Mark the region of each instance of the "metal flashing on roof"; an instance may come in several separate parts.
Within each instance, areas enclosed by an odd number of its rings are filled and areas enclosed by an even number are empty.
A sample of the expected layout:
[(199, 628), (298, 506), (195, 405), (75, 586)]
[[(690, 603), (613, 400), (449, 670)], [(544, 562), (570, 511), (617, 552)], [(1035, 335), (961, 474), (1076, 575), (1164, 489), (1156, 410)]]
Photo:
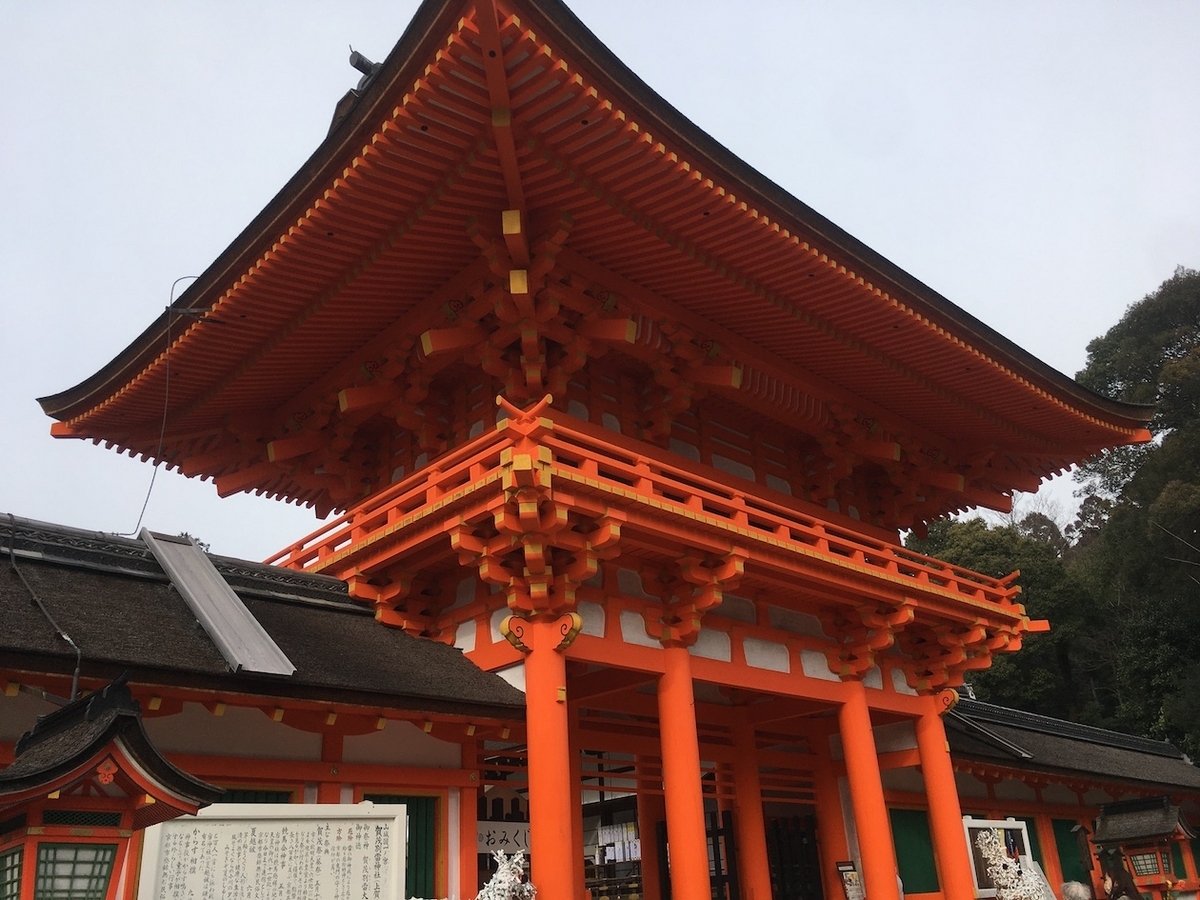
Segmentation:
[(208, 557), (190, 537), (155, 534), (144, 528), (139, 537), (147, 545), (187, 604), (233, 670), (287, 676), (293, 675), (296, 668), (224, 579)]
[(952, 710), (945, 714), (966, 731), (1004, 750), (1017, 758), (1026, 760), (1033, 759), (1033, 754), (1019, 745), (1002, 737), (995, 732), (985, 727), (968, 716)]

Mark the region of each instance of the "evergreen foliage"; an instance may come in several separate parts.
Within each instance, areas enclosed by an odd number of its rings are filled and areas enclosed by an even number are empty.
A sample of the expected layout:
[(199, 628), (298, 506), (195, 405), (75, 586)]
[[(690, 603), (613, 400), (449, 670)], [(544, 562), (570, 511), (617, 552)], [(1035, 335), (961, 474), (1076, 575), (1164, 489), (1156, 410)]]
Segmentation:
[(1082, 384), (1116, 400), (1156, 405), (1153, 443), (1114, 451), (1082, 467), (1076, 476), (1084, 499), (1075, 520), (1062, 528), (1043, 513), (1034, 513), (1000, 526), (989, 526), (981, 519), (935, 523), (925, 540), (909, 540), (914, 549), (999, 577), (1020, 568), (1024, 602), (1031, 617), (1050, 619), (1051, 633), (1029, 636), (1020, 654), (999, 657), (991, 668), (970, 677), (979, 699), (1090, 724), (1166, 739), (1200, 757), (1200, 272), (1180, 267), (1158, 290), (1131, 306), (1118, 324), (1089, 344), (1087, 366), (1075, 377)]

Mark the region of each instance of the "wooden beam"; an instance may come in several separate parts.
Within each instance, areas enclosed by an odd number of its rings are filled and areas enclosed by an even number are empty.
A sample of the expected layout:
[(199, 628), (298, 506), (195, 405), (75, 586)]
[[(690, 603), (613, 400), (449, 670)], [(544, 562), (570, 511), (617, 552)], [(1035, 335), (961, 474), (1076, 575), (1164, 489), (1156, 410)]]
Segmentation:
[(483, 51), (483, 62), (489, 97), (492, 107), (492, 130), (510, 208), (523, 209), (525, 201), (512, 126), (511, 99), (495, 0), (477, 0), (475, 18)]
[(263, 462), (229, 474), (215, 477), (214, 482), (219, 496), (225, 497), (238, 492), (262, 487), (282, 477), (285, 473), (273, 463)]
[(428, 357), (452, 351), (473, 347), (485, 339), (485, 335), (481, 329), (473, 325), (464, 325), (453, 327), (428, 330), (421, 334), (420, 341), (422, 352)]
[(632, 689), (654, 680), (658, 677), (656, 673), (617, 669), (606, 669), (600, 671), (572, 677), (568, 681), (568, 699), (573, 702), (581, 702)]
[(340, 411), (344, 413), (382, 406), (399, 396), (401, 390), (393, 383), (387, 383), (345, 388), (338, 393), (338, 403)]
[(277, 439), (267, 444), (267, 455), (268, 461), (273, 462), (296, 458), (317, 450), (326, 445), (328, 439), (322, 432), (308, 432), (298, 435)]
[(521, 209), (509, 209), (502, 212), (502, 233), (511, 258), (514, 265), (521, 268), (528, 268), (531, 259), (527, 236), (524, 224), (524, 216)]
[(743, 369), (739, 366), (692, 366), (687, 371), (687, 377), (695, 383), (718, 387), (723, 387), (737, 389), (742, 385)]
[(845, 447), (851, 452), (868, 459), (887, 462), (898, 462), (901, 457), (901, 445), (894, 441), (862, 439), (854, 439), (847, 441)]
[(587, 318), (578, 324), (576, 331), (587, 339), (629, 344), (634, 344), (637, 338), (637, 323), (631, 319), (611, 319)]
[(185, 476), (210, 475), (214, 470), (241, 463), (262, 462), (262, 457), (259, 444), (252, 448), (242, 444), (235, 444), (220, 447), (202, 454), (191, 455), (180, 462), (179, 469)]

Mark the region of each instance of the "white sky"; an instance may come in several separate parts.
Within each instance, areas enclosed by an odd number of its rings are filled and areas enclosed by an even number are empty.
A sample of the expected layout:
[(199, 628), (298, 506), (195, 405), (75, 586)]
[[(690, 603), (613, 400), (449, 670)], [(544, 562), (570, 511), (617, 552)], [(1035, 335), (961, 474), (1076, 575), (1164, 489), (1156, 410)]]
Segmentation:
[[(1200, 268), (1200, 4), (1189, 2), (810, 2), (759, 3), (572, 0), (571, 7), (647, 83), (704, 129), (790, 192), (977, 317), (1069, 375), (1084, 365), (1086, 345), (1182, 264)], [(130, 531), (137, 522), (152, 468), (87, 443), (54, 440), (34, 398), (70, 388), (114, 357), (164, 309), (173, 279), (202, 272), (314, 150), (326, 132), (335, 101), (360, 77), (346, 62), (349, 43), (376, 61), (386, 56), (411, 17), (414, 2), (110, 3), (0, 4), (0, 168), (5, 192), (0, 234), (0, 512), (106, 531)], [(144, 524), (166, 533), (187, 530), (226, 554), (260, 559), (318, 526), (312, 512), (256, 497), (218, 498), (212, 485), (163, 471), (158, 478)]]

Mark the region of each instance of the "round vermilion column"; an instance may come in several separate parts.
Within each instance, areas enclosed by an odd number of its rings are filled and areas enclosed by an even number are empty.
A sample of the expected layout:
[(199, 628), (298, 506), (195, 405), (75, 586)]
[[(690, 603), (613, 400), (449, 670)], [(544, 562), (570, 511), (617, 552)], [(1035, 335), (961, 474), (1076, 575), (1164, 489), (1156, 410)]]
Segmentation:
[(709, 897), (711, 893), (694, 697), (689, 654), (686, 647), (667, 645), (663, 649), (665, 670), (658, 683), (658, 704), (668, 842), (670, 858), (669, 866), (672, 896), (681, 900)]
[[(458, 892), (461, 896), (472, 896), (472, 892), (478, 890), (478, 857), (476, 852), (478, 829), (478, 801), (481, 788), (477, 778), (470, 785), (460, 789), (459, 829)], [(479, 767), (479, 741), (472, 740), (462, 743), (461, 768), (477, 776)], [(455, 891), (448, 889), (447, 894)], [(452, 859), (450, 865), (455, 865)]]
[(941, 702), (937, 697), (928, 697), (928, 710), (916, 720), (915, 727), (918, 749), (929, 808), (931, 835), (941, 881), (941, 891), (945, 897), (971, 897), (974, 891), (970, 859), (963, 828), (962, 817), (946, 735), (940, 714)]
[(585, 874), (582, 862), (584, 858), (584, 839), (582, 817), (583, 802), (582, 797), (582, 769), (579, 709), (569, 705), (568, 714), (570, 768), (571, 772), (571, 803), (574, 811), (571, 820), (572, 842), (572, 856), (581, 862), (576, 868), (576, 882), (573, 896), (580, 898), (585, 897)]
[(527, 765), (529, 789), (531, 881), (545, 900), (571, 900), (578, 882), (575, 871), (583, 864), (573, 853), (573, 817), (582, 814), (574, 805), (567, 702), (565, 659), (557, 648), (563, 635), (554, 622), (534, 622), (527, 623), (525, 644), (531, 648), (525, 659), (527, 746)]
[(653, 761), (639, 754), (635, 759), (638, 792), (637, 797), (637, 810), (641, 860), (642, 893), (645, 900), (661, 900), (659, 860), (657, 849), (657, 824), (665, 819), (664, 797), (660, 792), (662, 784), (660, 779), (651, 774)]
[(843, 891), (837, 867), (837, 862), (850, 859), (838, 780), (833, 768), (829, 743), (831, 734), (821, 731), (815, 731), (811, 738), (816, 762), (813, 769), (814, 796), (816, 805), (817, 833), (817, 844), (825, 896), (836, 897)]
[(738, 868), (744, 900), (771, 900), (772, 895), (762, 799), (758, 753), (753, 726), (746, 722), (733, 725), (732, 734), (735, 753), (733, 766), (735, 789), (735, 824), (738, 840)]
[(865, 690), (860, 682), (847, 682), (845, 686), (847, 696), (839, 711), (839, 728), (842, 742), (860, 855), (862, 862), (865, 893), (870, 900), (899, 900), (896, 861)]

